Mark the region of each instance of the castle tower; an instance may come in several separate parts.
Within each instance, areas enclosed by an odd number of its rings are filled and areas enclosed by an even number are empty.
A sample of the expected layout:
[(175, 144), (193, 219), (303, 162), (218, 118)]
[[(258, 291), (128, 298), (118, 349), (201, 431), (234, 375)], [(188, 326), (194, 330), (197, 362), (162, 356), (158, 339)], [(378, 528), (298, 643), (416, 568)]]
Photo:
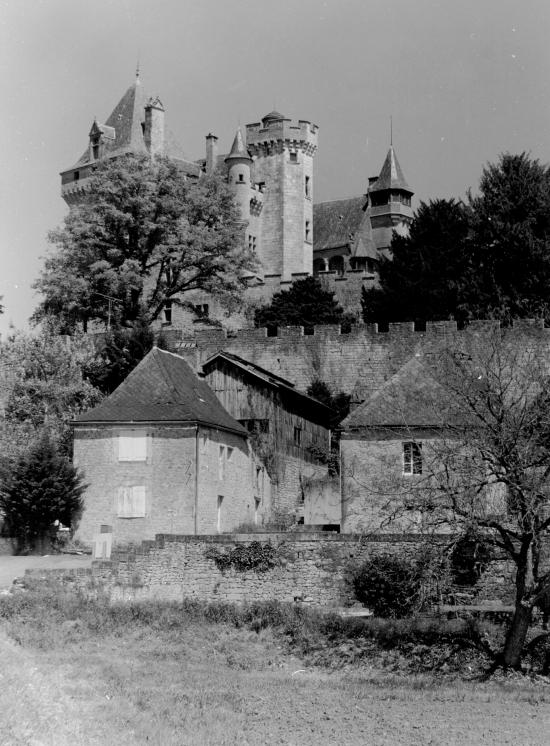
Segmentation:
[(251, 171), (252, 159), (245, 146), (240, 128), (238, 128), (233, 143), (231, 150), (224, 160), (227, 165), (228, 171), (228, 183), (235, 196), (235, 200), (239, 206), (243, 222), (248, 224), (250, 216), (250, 201)]
[(144, 142), (151, 156), (160, 155), (164, 154), (165, 138), (165, 127), (164, 120), (165, 110), (158, 96), (155, 98), (150, 98), (145, 107), (145, 118), (143, 132)]
[(279, 274), (290, 280), (293, 273), (313, 273), (313, 212), (312, 207), (313, 185), (313, 160), (317, 147), (317, 126), (305, 120), (299, 120), (297, 124), (275, 111), (266, 115), (260, 122), (246, 125), (246, 146), (254, 159), (253, 170), (253, 184), (263, 195), (263, 204), (258, 252), (264, 275)]
[(391, 244), (393, 230), (402, 235), (407, 235), (413, 216), (411, 204), (411, 199), (414, 193), (408, 185), (394, 151), (393, 145), (391, 145), (381, 170), (379, 176), (369, 179), (369, 210), (371, 221), (373, 239), (377, 250), (382, 251), (388, 250)]

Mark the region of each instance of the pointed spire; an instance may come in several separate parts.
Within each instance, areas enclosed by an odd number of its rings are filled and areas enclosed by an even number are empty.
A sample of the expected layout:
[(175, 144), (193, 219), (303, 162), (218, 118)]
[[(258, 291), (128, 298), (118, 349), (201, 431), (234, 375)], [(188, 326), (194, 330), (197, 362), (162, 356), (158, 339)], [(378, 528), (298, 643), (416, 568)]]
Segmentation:
[(400, 190), (413, 194), (413, 192), (408, 185), (394, 151), (393, 145), (390, 145), (387, 155), (377, 180), (369, 190), (371, 192), (381, 191), (389, 189)]
[(136, 80), (136, 84), (140, 84), (140, 65), (139, 56), (137, 62), (136, 67), (136, 71), (135, 76)]
[(225, 159), (226, 162), (231, 159), (238, 159), (236, 158), (251, 160), (251, 158), (246, 147), (242, 134), (240, 127), (237, 130), (230, 153)]

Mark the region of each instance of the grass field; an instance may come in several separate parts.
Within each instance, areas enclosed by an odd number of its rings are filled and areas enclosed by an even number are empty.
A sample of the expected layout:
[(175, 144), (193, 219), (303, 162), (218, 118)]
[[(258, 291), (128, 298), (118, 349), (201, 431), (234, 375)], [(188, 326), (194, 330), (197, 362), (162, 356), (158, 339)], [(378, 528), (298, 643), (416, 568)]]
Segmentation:
[(0, 684), (0, 743), (7, 746), (66, 746), (156, 744), (160, 746), (206, 744), (292, 744), (296, 746), (332, 744), (388, 746), (392, 744), (512, 744), (524, 746), (547, 745), (550, 728), (550, 687), (542, 682), (516, 679), (482, 684), (428, 674), (404, 676), (373, 665), (367, 657), (347, 665), (339, 656), (330, 667), (310, 666), (305, 658), (296, 657), (278, 629), (242, 623), (228, 611), (203, 614), (197, 609), (128, 607), (111, 614), (105, 605), (72, 600), (69, 594), (61, 600), (30, 592), (15, 600), (0, 600)]

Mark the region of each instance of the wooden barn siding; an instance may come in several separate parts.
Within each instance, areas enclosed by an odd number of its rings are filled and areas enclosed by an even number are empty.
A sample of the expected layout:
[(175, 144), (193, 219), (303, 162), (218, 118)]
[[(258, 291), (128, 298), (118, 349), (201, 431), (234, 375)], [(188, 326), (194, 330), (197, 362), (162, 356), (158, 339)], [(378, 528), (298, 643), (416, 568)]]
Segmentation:
[[(260, 382), (253, 385), (247, 380), (248, 376), (238, 369), (225, 365), (210, 370), (206, 375), (206, 380), (222, 404), (232, 416), (238, 419), (265, 419), (270, 421), (269, 439), (277, 450), (308, 460), (312, 458), (308, 449), (313, 446), (329, 451), (329, 429), (308, 419), (304, 412), (297, 412), (290, 409), (291, 402), (281, 397), (280, 392), (266, 385), (262, 386)], [(294, 427), (300, 427), (302, 431), (302, 446), (298, 447), (294, 445)]]

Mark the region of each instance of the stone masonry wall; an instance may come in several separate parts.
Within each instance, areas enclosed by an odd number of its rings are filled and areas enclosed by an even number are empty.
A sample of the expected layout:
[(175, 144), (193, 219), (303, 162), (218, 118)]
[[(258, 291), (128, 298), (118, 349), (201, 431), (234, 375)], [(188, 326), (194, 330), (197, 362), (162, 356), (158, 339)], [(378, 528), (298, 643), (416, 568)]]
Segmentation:
[[(108, 561), (94, 562), (92, 569), (73, 571), (52, 571), (49, 575), (63, 576), (87, 592), (107, 592), (114, 601), (142, 600), (179, 601), (193, 599), (209, 602), (247, 603), (264, 601), (301, 602), (320, 607), (340, 607), (354, 604), (355, 600), (348, 576), (350, 565), (360, 563), (373, 554), (392, 553), (410, 557), (421, 546), (422, 538), (416, 535), (390, 535), (375, 537), (304, 532), (296, 533), (196, 536), (159, 535), (155, 541), (144, 542), (140, 550)], [(226, 553), (239, 544), (249, 544), (254, 541), (269, 542), (274, 547), (276, 566), (265, 572), (240, 572), (232, 568), (222, 572), (208, 555), (213, 550)], [(510, 600), (511, 577), (509, 565), (496, 561), (493, 568), (486, 572), (479, 598)]]

